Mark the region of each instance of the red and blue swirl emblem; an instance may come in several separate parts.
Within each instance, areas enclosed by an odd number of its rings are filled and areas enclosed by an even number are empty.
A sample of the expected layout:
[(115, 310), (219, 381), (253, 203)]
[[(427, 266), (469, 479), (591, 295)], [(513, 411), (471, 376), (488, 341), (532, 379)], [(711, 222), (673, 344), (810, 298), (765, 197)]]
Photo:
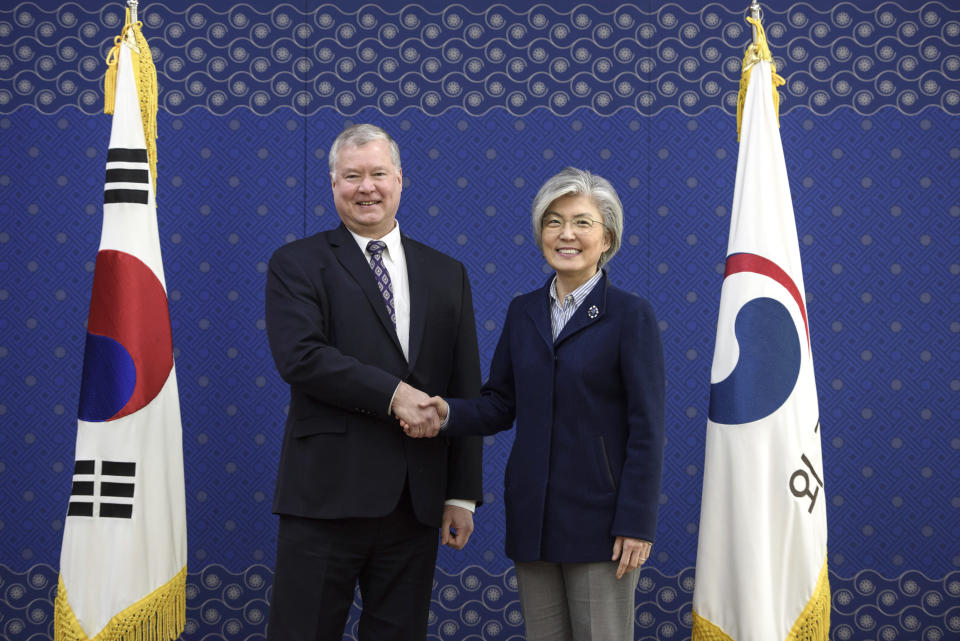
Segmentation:
[(140, 410), (155, 398), (166, 383), (173, 366), (172, 338), (167, 299), (163, 285), (150, 268), (131, 254), (113, 250), (101, 250), (97, 256), (84, 356), (78, 415), (81, 420), (92, 422), (112, 421)]
[(802, 362), (802, 344), (809, 351), (809, 330), (803, 298), (797, 285), (781, 267), (772, 261), (754, 254), (740, 253), (728, 256), (724, 278), (741, 273), (753, 273), (773, 280), (789, 294), (784, 298), (796, 305), (803, 323), (802, 329), (797, 326), (791, 313), (781, 300), (769, 297), (753, 297), (737, 309), (734, 328), (739, 354), (733, 371), (724, 379), (711, 385), (709, 419), (716, 423), (730, 425), (749, 423), (769, 416), (787, 401), (797, 382)]

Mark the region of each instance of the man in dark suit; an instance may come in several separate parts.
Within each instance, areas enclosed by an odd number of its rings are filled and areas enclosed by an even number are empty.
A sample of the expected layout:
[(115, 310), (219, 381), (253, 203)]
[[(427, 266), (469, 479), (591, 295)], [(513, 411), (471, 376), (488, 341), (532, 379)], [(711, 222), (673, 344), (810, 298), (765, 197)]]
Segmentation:
[(341, 226), (280, 247), (270, 260), (266, 289), (267, 334), (277, 369), (292, 390), (272, 510), (279, 515), (277, 563), (268, 630), (270, 641), (340, 641), (357, 582), (364, 602), (358, 630), (361, 641), (413, 641), (425, 638), (437, 548), (437, 526), (443, 543), (460, 550), (473, 530), (472, 509), (481, 499), (481, 449), (477, 438), (411, 439), (400, 429), (398, 418), (424, 433), (440, 423), (435, 409), (417, 406), (431, 395), (473, 397), (479, 392), (480, 371), (471, 294), (465, 268), (454, 259), (401, 235), (396, 219), (403, 184), (398, 146), (385, 131), (369, 124), (347, 128), (334, 142), (329, 153), (331, 185)]

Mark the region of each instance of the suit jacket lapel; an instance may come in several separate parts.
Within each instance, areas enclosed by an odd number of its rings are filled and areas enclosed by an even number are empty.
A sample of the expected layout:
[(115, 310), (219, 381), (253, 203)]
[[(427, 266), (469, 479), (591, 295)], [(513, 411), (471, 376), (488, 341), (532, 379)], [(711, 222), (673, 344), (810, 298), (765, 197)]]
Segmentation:
[(407, 268), (407, 274), (410, 298), (410, 315), (408, 345), (409, 356), (408, 363), (412, 371), (422, 342), (427, 320), (430, 294), (429, 279), (429, 269), (425, 262), (419, 247), (407, 240), (409, 239), (401, 234)]
[(550, 277), (545, 285), (531, 301), (527, 308), (527, 312), (537, 329), (538, 333), (552, 351), (554, 344), (552, 334), (551, 311), (551, 301), (549, 292), (549, 288), (554, 278)]
[(607, 276), (604, 274), (561, 331), (556, 341), (557, 346), (570, 336), (578, 332), (602, 318), (605, 310), (605, 296), (607, 284)]
[(392, 339), (398, 350), (402, 351), (394, 326), (389, 316), (371, 268), (365, 259), (365, 255), (345, 226), (341, 223), (338, 227), (330, 231), (329, 236), (331, 248), (340, 263), (357, 283), (370, 303), (373, 310), (382, 325)]

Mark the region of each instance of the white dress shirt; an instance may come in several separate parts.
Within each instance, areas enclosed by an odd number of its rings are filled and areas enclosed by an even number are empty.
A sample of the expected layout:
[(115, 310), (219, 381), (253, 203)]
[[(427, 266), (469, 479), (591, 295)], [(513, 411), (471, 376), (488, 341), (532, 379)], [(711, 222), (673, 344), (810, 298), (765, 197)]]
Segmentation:
[(399, 223), (395, 223), (393, 229), (380, 239), (367, 238), (348, 230), (364, 253), (368, 265), (372, 257), (366, 246), (372, 240), (380, 240), (387, 244), (382, 254), (382, 261), (390, 276), (396, 322), (396, 333), (405, 358), (409, 361), (410, 292), (405, 255), (399, 229)]

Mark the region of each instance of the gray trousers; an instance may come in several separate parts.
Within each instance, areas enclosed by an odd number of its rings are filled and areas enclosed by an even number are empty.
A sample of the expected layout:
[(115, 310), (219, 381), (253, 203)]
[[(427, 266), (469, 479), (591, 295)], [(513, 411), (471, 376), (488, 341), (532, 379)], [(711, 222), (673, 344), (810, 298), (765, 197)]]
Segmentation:
[(634, 570), (617, 581), (616, 574), (618, 564), (610, 561), (591, 563), (554, 563), (538, 561), (515, 564), (521, 605), (525, 621), (527, 641), (630, 641), (634, 640), (635, 592), (639, 580), (640, 570)]

